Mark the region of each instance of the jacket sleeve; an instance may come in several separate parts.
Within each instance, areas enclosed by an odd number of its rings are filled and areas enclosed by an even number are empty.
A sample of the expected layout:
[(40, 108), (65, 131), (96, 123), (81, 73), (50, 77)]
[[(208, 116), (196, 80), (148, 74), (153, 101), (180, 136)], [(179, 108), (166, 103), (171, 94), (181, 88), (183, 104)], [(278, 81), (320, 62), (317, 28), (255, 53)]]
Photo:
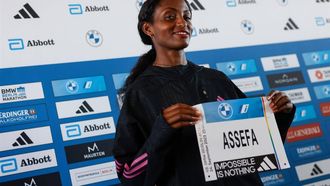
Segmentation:
[[(171, 145), (167, 144), (172, 141), (173, 137), (177, 130), (172, 128), (166, 123), (161, 115), (157, 116), (153, 124), (143, 123), (144, 119), (140, 117), (147, 117), (148, 111), (146, 108), (145, 103), (141, 102), (137, 93), (136, 93), (126, 95), (123, 106), (121, 110), (117, 125), (117, 129), (113, 151), (115, 159), (118, 176), (122, 183), (122, 185), (155, 185), (156, 182), (164, 166), (165, 162), (166, 156), (171, 149)], [(150, 132), (146, 132), (145, 129), (146, 125), (152, 126)]]

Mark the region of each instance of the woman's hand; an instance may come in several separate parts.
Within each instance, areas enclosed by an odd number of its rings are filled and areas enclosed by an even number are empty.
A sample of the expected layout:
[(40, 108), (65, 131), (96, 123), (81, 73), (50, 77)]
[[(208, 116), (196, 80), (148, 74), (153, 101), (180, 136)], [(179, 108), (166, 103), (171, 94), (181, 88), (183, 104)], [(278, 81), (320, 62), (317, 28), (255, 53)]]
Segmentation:
[(200, 111), (199, 111), (195, 108), (189, 105), (181, 103), (177, 103), (164, 109), (162, 114), (166, 122), (173, 128), (179, 128), (189, 126), (196, 124), (197, 121), (201, 119), (202, 115)]
[(270, 105), (269, 105), (271, 109), (272, 109), (274, 113), (280, 112), (289, 113), (291, 112), (293, 108), (293, 104), (287, 95), (283, 92), (275, 90), (272, 90), (268, 95), (267, 99), (270, 101)]

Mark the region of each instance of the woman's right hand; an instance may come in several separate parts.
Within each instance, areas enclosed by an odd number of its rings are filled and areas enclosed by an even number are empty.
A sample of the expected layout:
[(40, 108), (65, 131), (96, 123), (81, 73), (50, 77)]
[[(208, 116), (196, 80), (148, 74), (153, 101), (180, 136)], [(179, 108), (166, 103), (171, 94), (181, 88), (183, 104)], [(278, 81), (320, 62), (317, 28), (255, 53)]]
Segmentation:
[(195, 108), (189, 105), (181, 103), (177, 103), (164, 109), (162, 114), (165, 120), (169, 125), (170, 127), (175, 128), (179, 128), (189, 126), (196, 124), (197, 121), (201, 119), (202, 115), (200, 111), (199, 111)]

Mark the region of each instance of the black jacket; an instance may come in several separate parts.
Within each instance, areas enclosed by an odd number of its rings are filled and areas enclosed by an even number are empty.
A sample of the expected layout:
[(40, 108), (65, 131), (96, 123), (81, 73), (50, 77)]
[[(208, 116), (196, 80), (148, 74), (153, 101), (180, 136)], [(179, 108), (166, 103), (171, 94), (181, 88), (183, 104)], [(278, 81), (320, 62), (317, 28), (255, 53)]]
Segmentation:
[[(188, 65), (183, 65), (167, 68), (151, 66), (144, 71), (128, 88), (120, 114), (117, 125), (117, 130), (113, 152), (116, 160), (117, 170), (118, 175), (122, 182), (122, 185), (151, 186), (157, 185), (158, 186), (203, 186), (224, 185), (231, 186), (262, 185), (258, 174), (252, 174), (244, 176), (223, 179), (211, 182), (205, 182), (195, 129), (193, 126), (176, 129), (170, 128), (161, 115), (161, 111), (169, 106), (178, 103), (183, 103), (191, 105), (223, 99), (234, 99), (246, 97), (226, 75), (219, 71), (198, 66), (189, 62)], [(294, 111), (290, 114), (276, 114), (276, 118), (283, 142), (294, 115)]]

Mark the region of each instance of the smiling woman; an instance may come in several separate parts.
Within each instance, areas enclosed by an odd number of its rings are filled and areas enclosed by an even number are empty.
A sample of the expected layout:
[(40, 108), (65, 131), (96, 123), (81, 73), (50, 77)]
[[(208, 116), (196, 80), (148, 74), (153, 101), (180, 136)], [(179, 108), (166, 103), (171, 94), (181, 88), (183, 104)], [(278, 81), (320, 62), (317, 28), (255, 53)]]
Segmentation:
[[(201, 67), (187, 61), (184, 50), (189, 44), (192, 31), (192, 13), (187, 0), (147, 0), (142, 6), (138, 19), (138, 30), (143, 43), (147, 45), (151, 45), (151, 49), (145, 54), (141, 56), (126, 81), (122, 91), (124, 95), (124, 101), (117, 124), (117, 130), (113, 152), (116, 160), (117, 172), (123, 185), (150, 186), (201, 186), (226, 185), (231, 186), (262, 185), (258, 174), (254, 173), (244, 176), (222, 179), (210, 182), (205, 182), (202, 164), (194, 124), (203, 117), (200, 112), (192, 106), (200, 103), (242, 98), (246, 97), (226, 75), (219, 71)], [(272, 91), (268, 97), (271, 102), (270, 106), (276, 114), (276, 118), (283, 141), (294, 115), (295, 108), (287, 96), (279, 91)], [(254, 137), (247, 136), (246, 139)]]

